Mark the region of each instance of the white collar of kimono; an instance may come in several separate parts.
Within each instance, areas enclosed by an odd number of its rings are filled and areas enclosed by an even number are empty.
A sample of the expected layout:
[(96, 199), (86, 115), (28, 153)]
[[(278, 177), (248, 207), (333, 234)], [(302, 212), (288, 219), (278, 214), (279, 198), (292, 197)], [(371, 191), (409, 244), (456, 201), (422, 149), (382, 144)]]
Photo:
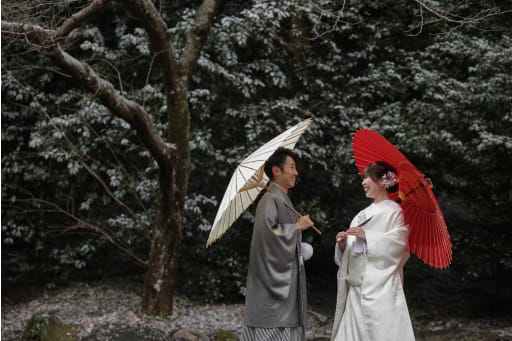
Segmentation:
[[(367, 244), (365, 240), (363, 240), (356, 238), (352, 244), (351, 246), (351, 250), (352, 256), (356, 256), (360, 254), (366, 254), (367, 252)], [(363, 219), (366, 219), (374, 214), (373, 210), (380, 206), (389, 204), (393, 202), (393, 200), (389, 199), (385, 199), (387, 200), (383, 200), (376, 203), (375, 202), (371, 204), (368, 208), (363, 211), (365, 215)]]

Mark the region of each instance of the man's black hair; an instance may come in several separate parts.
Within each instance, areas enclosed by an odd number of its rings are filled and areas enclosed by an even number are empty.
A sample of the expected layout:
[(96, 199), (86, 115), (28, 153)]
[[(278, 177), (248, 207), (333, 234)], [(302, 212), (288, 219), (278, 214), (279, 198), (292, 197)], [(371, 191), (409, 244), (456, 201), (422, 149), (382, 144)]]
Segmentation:
[(267, 160), (264, 165), (264, 169), (265, 173), (269, 178), (272, 182), (273, 178), (272, 167), (276, 166), (283, 170), (284, 165), (288, 156), (292, 158), (295, 162), (297, 160), (297, 156), (289, 149), (283, 147), (279, 147)]

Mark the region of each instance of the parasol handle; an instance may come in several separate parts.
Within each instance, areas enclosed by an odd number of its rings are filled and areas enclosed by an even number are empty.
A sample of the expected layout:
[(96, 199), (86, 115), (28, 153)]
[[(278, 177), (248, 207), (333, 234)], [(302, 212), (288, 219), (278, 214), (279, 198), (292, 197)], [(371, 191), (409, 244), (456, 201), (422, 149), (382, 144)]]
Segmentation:
[[(284, 204), (298, 216), (303, 216), (298, 212), (292, 207), (287, 203), (285, 201)], [(312, 228), (320, 235), (322, 234), (320, 230), (313, 225)]]
[[(283, 199), (283, 203), (298, 216), (302, 216), (302, 214), (301, 214), (292, 207), (285, 201)], [(320, 230), (313, 225), (312, 228), (320, 235), (322, 234)], [(268, 192), (272, 193), (272, 192), (268, 187), (266, 183), (264, 187)]]

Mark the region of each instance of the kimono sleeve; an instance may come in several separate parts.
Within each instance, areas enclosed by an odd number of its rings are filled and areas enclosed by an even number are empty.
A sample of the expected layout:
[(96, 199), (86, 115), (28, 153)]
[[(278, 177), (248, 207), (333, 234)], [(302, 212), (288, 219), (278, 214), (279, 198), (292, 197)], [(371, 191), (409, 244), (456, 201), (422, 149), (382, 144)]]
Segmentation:
[(264, 226), (260, 226), (262, 235), (262, 241), (259, 246), (262, 257), (258, 257), (258, 274), (269, 291), (275, 296), (283, 299), (287, 297), (289, 292), (291, 275), (294, 266), (297, 259), (297, 230), (295, 224), (283, 223), (279, 216), (278, 204), (275, 200), (268, 200), (263, 207), (265, 216), (264, 221)]
[(407, 245), (407, 240), (409, 231), (404, 223), (401, 209), (395, 209), (378, 219), (383, 219), (387, 229), (381, 230), (371, 230), (365, 231), (367, 244), (367, 255), (369, 260), (374, 261), (377, 268), (385, 268), (399, 263), (403, 255)]

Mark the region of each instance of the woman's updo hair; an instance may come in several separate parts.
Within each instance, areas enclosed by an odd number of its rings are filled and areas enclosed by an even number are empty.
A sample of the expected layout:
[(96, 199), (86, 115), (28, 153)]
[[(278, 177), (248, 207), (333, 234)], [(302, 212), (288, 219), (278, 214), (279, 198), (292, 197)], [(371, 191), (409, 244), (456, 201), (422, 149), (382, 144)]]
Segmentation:
[[(388, 174), (388, 172), (393, 172), (395, 177), (397, 176), (397, 172), (395, 168), (387, 163), (383, 161), (378, 161), (371, 164), (364, 169), (363, 174), (364, 177), (369, 177), (373, 180), (377, 182), (383, 179), (383, 176)], [(397, 192), (399, 187), (398, 180), (394, 185), (390, 186), (386, 186), (387, 192), (392, 193)]]

